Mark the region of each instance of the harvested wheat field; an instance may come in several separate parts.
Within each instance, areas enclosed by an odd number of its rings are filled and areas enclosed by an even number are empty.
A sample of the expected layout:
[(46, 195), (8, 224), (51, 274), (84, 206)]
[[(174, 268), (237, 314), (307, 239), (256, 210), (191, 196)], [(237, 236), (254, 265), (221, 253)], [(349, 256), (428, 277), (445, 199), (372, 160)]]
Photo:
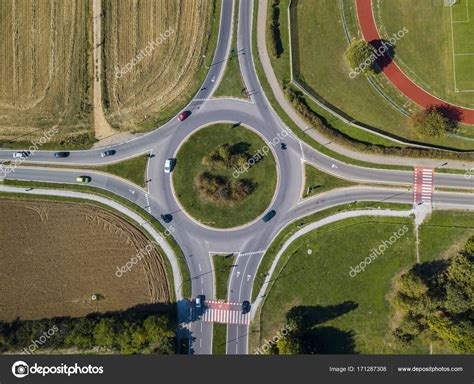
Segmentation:
[[(60, 0), (1, 0), (0, 5), (0, 55), (2, 62), (0, 69), (0, 142), (26, 142), (40, 138), (48, 132), (48, 142), (75, 141), (83, 142), (88, 140), (90, 128), (90, 100), (89, 93), (91, 62), (89, 50), (91, 38), (90, 27), (90, 2), (81, 0), (68, 0), (67, 5)], [(55, 126), (57, 131), (51, 132)]]
[[(64, 316), (80, 317), (90, 313), (122, 310), (143, 304), (170, 303), (170, 291), (162, 257), (155, 248), (120, 277), (117, 268), (122, 266), (136, 256), (138, 251), (151, 248), (147, 239), (137, 228), (114, 214), (99, 207), (77, 203), (18, 199), (0, 199), (0, 296), (0, 320), (11, 320), (17, 317), (24, 319), (38, 319), (47, 317)], [(91, 295), (96, 295), (95, 301)]]
[(206, 55), (216, 4), (211, 0), (202, 1), (180, 0), (104, 0), (104, 52), (105, 81), (104, 107), (106, 111), (106, 118), (113, 127), (134, 132), (154, 128), (172, 116), (187, 103), (197, 90), (206, 71), (203, 55)]

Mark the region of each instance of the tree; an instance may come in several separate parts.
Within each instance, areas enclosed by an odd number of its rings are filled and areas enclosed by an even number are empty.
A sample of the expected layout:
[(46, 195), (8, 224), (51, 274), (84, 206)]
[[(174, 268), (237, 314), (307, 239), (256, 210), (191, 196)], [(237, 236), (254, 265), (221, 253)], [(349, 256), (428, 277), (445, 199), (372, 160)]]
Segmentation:
[(456, 123), (444, 115), (441, 110), (435, 107), (431, 106), (421, 111), (414, 113), (410, 118), (410, 123), (411, 127), (420, 133), (426, 136), (431, 136), (438, 137), (442, 136), (451, 131), (455, 129)]
[(409, 343), (422, 333), (431, 338), (446, 341), (455, 350), (462, 353), (472, 353), (474, 349), (474, 324), (472, 320), (474, 316), (474, 237), (471, 237), (461, 253), (452, 257), (449, 262), (440, 264), (436, 261), (416, 266), (399, 277), (396, 282), (397, 290), (391, 302), (401, 319), (397, 328), (394, 332), (395, 339), (402, 343)]
[(353, 40), (346, 50), (345, 53), (345, 59), (347, 64), (350, 68), (353, 71), (357, 74), (361, 73), (372, 74), (374, 73), (374, 49), (371, 44), (366, 41), (362, 39), (357, 40)]

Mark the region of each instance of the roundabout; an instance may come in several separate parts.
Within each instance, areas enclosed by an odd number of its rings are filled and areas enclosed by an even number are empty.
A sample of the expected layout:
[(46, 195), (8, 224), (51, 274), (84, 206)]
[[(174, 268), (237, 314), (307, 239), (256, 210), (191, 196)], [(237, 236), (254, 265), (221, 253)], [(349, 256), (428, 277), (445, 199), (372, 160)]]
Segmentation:
[(173, 173), (173, 189), (176, 198), (185, 212), (203, 225), (221, 229), (241, 226), (253, 221), (263, 214), (270, 205), (275, 194), (277, 182), (277, 166), (273, 150), (273, 143), (269, 144), (258, 134), (247, 128), (230, 124), (216, 124), (199, 129), (186, 138), (177, 151), (176, 158), (176, 166)]

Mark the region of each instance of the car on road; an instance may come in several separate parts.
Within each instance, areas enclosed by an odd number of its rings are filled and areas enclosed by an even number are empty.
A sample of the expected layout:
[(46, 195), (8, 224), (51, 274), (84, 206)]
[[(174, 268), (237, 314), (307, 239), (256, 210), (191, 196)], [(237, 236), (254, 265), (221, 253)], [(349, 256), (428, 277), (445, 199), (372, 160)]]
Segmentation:
[(89, 176), (78, 176), (76, 179), (77, 182), (84, 183), (89, 183), (91, 181), (91, 177)]
[(174, 217), (170, 214), (162, 214), (161, 217), (162, 219), (166, 224), (171, 222), (173, 218)]
[(178, 121), (182, 122), (183, 121), (187, 119), (191, 114), (191, 111), (184, 111), (180, 113), (178, 117)]
[(167, 159), (165, 162), (164, 168), (164, 172), (167, 173), (171, 173), (174, 167), (175, 162), (174, 159)]
[(250, 302), (246, 300), (242, 302), (242, 313), (245, 314), (249, 312), (250, 312), (251, 306)]
[(116, 152), (116, 150), (107, 150), (101, 153), (101, 157), (106, 157), (114, 155)]
[(204, 304), (205, 299), (204, 295), (200, 295), (196, 297), (195, 302), (195, 307), (197, 308), (201, 308)]
[(276, 212), (275, 210), (272, 210), (270, 211), (266, 214), (265, 215), (262, 219), (264, 222), (268, 222), (269, 221), (275, 216)]
[(24, 159), (30, 156), (31, 152), (27, 151), (18, 151), (13, 153), (13, 158), (17, 158)]
[(70, 152), (55, 152), (54, 155), (55, 158), (65, 158), (69, 156), (70, 154)]

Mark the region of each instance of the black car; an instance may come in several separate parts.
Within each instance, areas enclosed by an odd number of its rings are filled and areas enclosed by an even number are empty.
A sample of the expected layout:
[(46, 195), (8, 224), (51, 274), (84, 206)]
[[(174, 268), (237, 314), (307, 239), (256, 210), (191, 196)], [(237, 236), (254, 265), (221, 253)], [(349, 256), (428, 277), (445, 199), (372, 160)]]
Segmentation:
[(275, 216), (276, 212), (275, 210), (273, 210), (269, 211), (265, 216), (264, 215), (262, 219), (264, 222), (268, 222), (269, 221)]
[(161, 218), (165, 223), (170, 223), (172, 221), (173, 217), (171, 214), (163, 214), (162, 213)]
[(107, 150), (101, 153), (101, 157), (106, 157), (114, 155), (116, 152), (116, 150)]
[(249, 312), (250, 312), (251, 306), (250, 302), (246, 300), (242, 302), (242, 313), (245, 314)]
[(70, 154), (70, 152), (56, 152), (55, 154), (54, 152), (54, 157), (57, 158), (65, 158), (69, 156)]

